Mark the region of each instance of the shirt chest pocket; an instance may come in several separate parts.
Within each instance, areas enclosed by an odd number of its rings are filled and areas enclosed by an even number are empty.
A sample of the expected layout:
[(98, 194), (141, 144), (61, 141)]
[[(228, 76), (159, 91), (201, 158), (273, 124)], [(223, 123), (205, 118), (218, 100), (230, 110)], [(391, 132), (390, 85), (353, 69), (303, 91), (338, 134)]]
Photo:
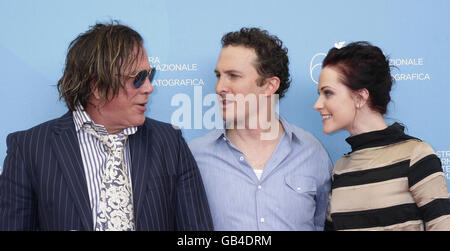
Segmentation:
[(285, 182), (289, 190), (293, 191), (294, 192), (299, 196), (313, 197), (314, 199), (317, 192), (316, 183), (314, 179), (309, 177), (298, 175), (289, 175), (285, 177)]

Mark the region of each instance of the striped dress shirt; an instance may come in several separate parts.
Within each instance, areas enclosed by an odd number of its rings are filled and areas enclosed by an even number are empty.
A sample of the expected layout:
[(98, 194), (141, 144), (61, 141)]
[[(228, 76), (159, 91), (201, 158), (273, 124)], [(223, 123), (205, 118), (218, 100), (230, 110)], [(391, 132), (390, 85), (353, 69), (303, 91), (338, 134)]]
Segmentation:
[[(78, 104), (73, 114), (73, 118), (81, 153), (82, 160), (86, 178), (94, 225), (96, 225), (97, 212), (97, 208), (100, 201), (102, 173), (108, 153), (107, 147), (96, 137), (86, 132), (83, 128), (84, 124), (89, 124), (102, 135), (106, 135), (108, 133), (104, 126), (95, 124), (86, 112), (81, 104)], [(124, 161), (131, 184), (131, 166), (129, 140), (127, 140), (125, 144), (124, 155)], [(130, 127), (123, 130), (122, 133), (128, 136), (136, 133), (138, 127)]]

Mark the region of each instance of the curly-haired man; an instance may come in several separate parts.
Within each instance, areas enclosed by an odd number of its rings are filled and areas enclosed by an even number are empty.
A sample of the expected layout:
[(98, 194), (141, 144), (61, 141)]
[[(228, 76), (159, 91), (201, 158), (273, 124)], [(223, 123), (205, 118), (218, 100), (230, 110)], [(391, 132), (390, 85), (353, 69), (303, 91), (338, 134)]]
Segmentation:
[(222, 48), (215, 69), (217, 78), (216, 91), (222, 112), (225, 128), (217, 129), (190, 143), (190, 147), (198, 164), (206, 190), (215, 230), (323, 230), (330, 186), (331, 162), (326, 151), (312, 135), (289, 123), (275, 112), (278, 99), (284, 96), (290, 84), (287, 50), (280, 39), (259, 28), (243, 28), (239, 31), (225, 34), (222, 39)]

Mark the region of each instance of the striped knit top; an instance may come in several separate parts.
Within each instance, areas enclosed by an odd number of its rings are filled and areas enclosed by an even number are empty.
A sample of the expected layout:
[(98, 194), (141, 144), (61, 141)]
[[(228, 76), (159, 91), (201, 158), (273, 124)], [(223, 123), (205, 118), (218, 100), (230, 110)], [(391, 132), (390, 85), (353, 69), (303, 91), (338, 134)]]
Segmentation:
[(346, 139), (352, 148), (351, 152), (343, 156), (335, 165), (332, 176), (332, 189), (325, 230), (450, 230), (450, 204), (446, 181), (439, 158), (428, 144), (420, 140), (404, 134), (404, 127), (396, 123), (385, 129), (353, 136)]

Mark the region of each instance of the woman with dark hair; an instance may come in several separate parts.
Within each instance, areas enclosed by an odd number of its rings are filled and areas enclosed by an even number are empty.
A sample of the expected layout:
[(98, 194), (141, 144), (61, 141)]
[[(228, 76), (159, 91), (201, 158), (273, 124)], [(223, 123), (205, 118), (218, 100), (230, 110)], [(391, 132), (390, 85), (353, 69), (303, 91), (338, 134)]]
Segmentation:
[(367, 42), (354, 42), (342, 48), (331, 48), (323, 62), (318, 87), (319, 97), (313, 108), (322, 115), (324, 133), (329, 134), (339, 130), (347, 130), (351, 136), (345, 140), (350, 144), (352, 151), (344, 155), (335, 165), (332, 178), (332, 189), (325, 230), (450, 230), (450, 204), (446, 181), (439, 158), (428, 144), (418, 139), (405, 134), (403, 126), (397, 123), (388, 126), (383, 118), (390, 100), (390, 92), (393, 80), (391, 76), (389, 62), (381, 50)]

